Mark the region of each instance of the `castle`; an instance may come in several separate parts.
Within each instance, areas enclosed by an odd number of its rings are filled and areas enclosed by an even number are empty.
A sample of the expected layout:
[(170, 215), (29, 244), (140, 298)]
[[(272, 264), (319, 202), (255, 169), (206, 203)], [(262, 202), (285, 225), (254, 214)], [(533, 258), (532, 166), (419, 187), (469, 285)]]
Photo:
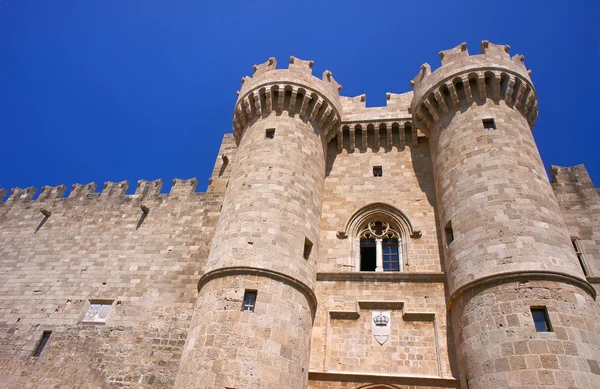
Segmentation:
[(35, 188), (15, 188), (0, 208), (0, 388), (355, 389), (397, 389), (600, 388), (600, 315), (595, 296), (600, 289), (600, 197), (583, 166), (552, 167), (550, 184), (531, 132), (537, 116), (537, 97), (522, 55), (508, 56), (509, 47), (482, 41), (481, 54), (469, 55), (465, 44), (440, 52), (442, 64), (435, 72), (425, 63), (411, 84), (414, 91), (388, 95), (385, 107), (366, 107), (365, 96), (343, 97), (340, 85), (327, 70), (320, 79), (312, 75), (313, 62), (291, 57), (287, 69), (277, 69), (275, 58), (254, 67), (253, 77), (244, 77), (233, 114), (233, 134), (225, 134), (206, 193), (195, 193), (196, 179), (175, 180), (169, 194), (160, 194), (162, 181), (140, 181), (134, 194), (127, 196), (128, 182), (107, 182), (100, 194), (95, 183), (76, 185), (65, 199), (65, 186), (45, 187), (34, 201)]

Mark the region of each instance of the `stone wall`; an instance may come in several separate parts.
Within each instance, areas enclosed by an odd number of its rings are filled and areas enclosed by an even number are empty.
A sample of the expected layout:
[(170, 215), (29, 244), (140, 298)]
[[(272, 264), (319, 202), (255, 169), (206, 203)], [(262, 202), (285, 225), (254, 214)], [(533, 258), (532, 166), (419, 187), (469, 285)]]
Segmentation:
[[(597, 354), (600, 349), (599, 326), (596, 310), (589, 308), (594, 306), (594, 299), (580, 287), (552, 281), (535, 280), (477, 287), (461, 296), (453, 305), (453, 324), (457, 337), (457, 349), (460, 372), (470, 372), (467, 378), (470, 387), (485, 388), (529, 388), (534, 387), (563, 388), (600, 388), (600, 368)], [(552, 332), (536, 332), (530, 307), (547, 307)]]
[[(349, 234), (345, 229), (352, 215), (369, 205), (377, 203), (388, 204), (407, 216), (415, 230), (420, 231), (420, 237), (402, 236), (407, 248), (404, 271), (415, 272), (442, 272), (441, 255), (441, 238), (437, 224), (437, 216), (435, 210), (435, 190), (428, 142), (426, 138), (419, 138), (418, 147), (408, 146), (412, 144), (411, 135), (407, 134), (408, 141), (403, 145), (395, 144), (387, 150), (383, 146), (374, 150), (371, 143), (365, 151), (358, 150), (337, 152), (337, 139), (330, 142), (328, 152), (327, 173), (322, 215), (320, 260), (318, 264), (318, 271), (324, 272), (337, 271), (358, 271), (355, 246), (356, 236), (338, 238), (338, 232), (342, 231)], [(373, 177), (373, 166), (381, 166), (383, 170), (383, 177)]]
[[(135, 194), (126, 196), (127, 183), (108, 183), (101, 194), (94, 193), (95, 184), (75, 187), (68, 198), (61, 198), (65, 187), (45, 188), (38, 200), (30, 200), (33, 190), (15, 191), (5, 204), (0, 205), (0, 300), (0, 387), (9, 388), (37, 387), (120, 388), (171, 388), (174, 381), (197, 295), (197, 283), (208, 255), (211, 238), (218, 216), (228, 170), (224, 169), (219, 178), (222, 161), (218, 160), (213, 181), (206, 193), (195, 193), (196, 180), (176, 180), (170, 194), (160, 194), (161, 182), (141, 182)], [(82, 322), (91, 302), (103, 302), (112, 304), (105, 324)], [(40, 357), (31, 357), (44, 331), (53, 331)], [(235, 147), (229, 134), (224, 140), (220, 154), (227, 153), (233, 158)], [(46, 218), (40, 211), (41, 207), (52, 213)], [(150, 209), (146, 216), (140, 208), (142, 204)]]
[(559, 205), (562, 216), (572, 239), (576, 239), (581, 258), (586, 271), (588, 280), (600, 294), (600, 191), (593, 184), (584, 165), (569, 167), (551, 166), (552, 186)]
[[(359, 374), (370, 383), (377, 382), (377, 376), (389, 376), (388, 383), (398, 385), (409, 385), (416, 381), (421, 385), (427, 385), (427, 379), (437, 377), (431, 387), (456, 387), (457, 381), (452, 378), (453, 351), (451, 329), (447, 324), (446, 311), (446, 294), (441, 252), (441, 238), (435, 210), (435, 191), (427, 138), (412, 139), (411, 130), (399, 137), (394, 128), (393, 142), (389, 147), (383, 136), (377, 144), (370, 135), (367, 147), (348, 150), (348, 144), (340, 148), (335, 139), (329, 144), (322, 217), (317, 283), (318, 310), (313, 329), (310, 388), (333, 387), (339, 388), (362, 387), (354, 375)], [(359, 273), (356, 248), (357, 237), (345, 229), (353, 215), (372, 205), (375, 211), (380, 207), (389, 206), (390, 212), (405, 214), (417, 235), (404, 234), (402, 238), (407, 246), (404, 258), (405, 266), (402, 273)], [(389, 339), (380, 345), (374, 338), (371, 312), (388, 311), (391, 317)], [(382, 166), (383, 176), (378, 178), (373, 175), (373, 166)], [(324, 382), (311, 381), (318, 377)]]

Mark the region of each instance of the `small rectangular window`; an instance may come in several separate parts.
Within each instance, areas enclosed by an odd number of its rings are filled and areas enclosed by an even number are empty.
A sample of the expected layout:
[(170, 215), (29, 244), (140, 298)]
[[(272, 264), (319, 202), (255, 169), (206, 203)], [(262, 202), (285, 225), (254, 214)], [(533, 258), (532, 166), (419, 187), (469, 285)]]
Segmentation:
[(382, 177), (382, 166), (374, 166), (373, 169), (373, 176), (376, 177)]
[(309, 260), (313, 245), (311, 241), (307, 238), (305, 238), (304, 248), (303, 255), (304, 259)]
[(253, 312), (255, 308), (255, 307), (257, 292), (252, 290), (246, 290), (244, 296), (242, 311), (249, 311)]
[(34, 357), (39, 357), (41, 354), (44, 348), (49, 340), (51, 333), (51, 331), (44, 331), (40, 340), (33, 354)]
[(273, 128), (266, 130), (266, 138), (269, 139), (274, 139), (275, 133), (275, 129)]
[(496, 127), (494, 119), (490, 119), (482, 119), (484, 131), (485, 130), (489, 131), (492, 130), (496, 130)]
[(584, 257), (579, 244), (579, 239), (577, 238), (572, 238), (571, 241), (578, 259), (583, 272), (586, 277), (590, 274), (588, 273)]
[(551, 326), (546, 307), (531, 307), (531, 311), (535, 327), (537, 332), (553, 332)]
[(445, 232), (446, 246), (448, 246), (453, 242), (454, 238), (453, 230), (451, 220), (450, 222), (449, 220), (444, 229)]

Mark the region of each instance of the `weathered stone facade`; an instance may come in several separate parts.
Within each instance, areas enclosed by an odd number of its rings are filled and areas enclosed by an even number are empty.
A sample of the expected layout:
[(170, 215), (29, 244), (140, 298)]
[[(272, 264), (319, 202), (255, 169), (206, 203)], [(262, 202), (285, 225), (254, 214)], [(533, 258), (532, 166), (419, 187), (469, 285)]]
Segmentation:
[[(67, 199), (64, 186), (45, 187), (35, 201), (35, 188), (14, 189), (0, 208), (0, 388), (172, 388), (241, 389), (470, 388), (600, 388), (600, 315), (596, 295), (600, 290), (600, 195), (582, 165), (570, 168), (552, 167), (550, 184), (531, 133), (537, 114), (537, 97), (522, 56), (508, 56), (508, 47), (483, 41), (480, 55), (469, 55), (464, 44), (440, 53), (443, 65), (433, 73), (425, 63), (406, 94), (387, 94), (387, 106), (366, 108), (365, 96), (340, 97), (341, 87), (327, 70), (320, 79), (312, 76), (312, 62), (292, 57), (288, 69), (276, 69), (275, 58), (254, 67), (254, 77), (244, 77), (234, 111), (233, 134), (224, 137), (206, 193), (195, 193), (196, 180), (176, 180), (169, 194), (160, 194), (161, 181), (140, 181), (134, 195), (125, 195), (129, 183), (107, 183), (99, 194), (94, 183), (74, 186)], [(545, 314), (546, 330), (538, 328), (540, 313)]]

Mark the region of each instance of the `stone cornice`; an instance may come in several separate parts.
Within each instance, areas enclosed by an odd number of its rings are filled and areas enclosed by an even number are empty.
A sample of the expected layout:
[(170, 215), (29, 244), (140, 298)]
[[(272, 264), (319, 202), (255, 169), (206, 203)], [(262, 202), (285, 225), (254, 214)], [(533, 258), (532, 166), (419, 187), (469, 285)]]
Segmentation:
[(317, 281), (346, 281), (369, 282), (421, 282), (444, 283), (446, 279), (445, 273), (441, 272), (317, 272)]
[(585, 278), (587, 279), (587, 281), (591, 284), (600, 284), (600, 277), (593, 276), (589, 276)]
[(228, 276), (241, 275), (246, 275), (270, 278), (279, 281), (286, 283), (290, 285), (304, 294), (311, 305), (313, 317), (315, 313), (317, 305), (317, 299), (315, 293), (309, 286), (295, 278), (282, 273), (267, 269), (253, 267), (238, 266), (234, 267), (225, 267), (210, 271), (202, 276), (198, 282), (198, 291), (200, 291), (205, 284), (212, 280)]
[(459, 386), (459, 381), (452, 377), (441, 377), (422, 375), (384, 374), (357, 372), (335, 371), (317, 371), (311, 370), (309, 373), (309, 380), (314, 381), (335, 381), (348, 382), (380, 384), (408, 385), (429, 386), (455, 388)]
[(576, 286), (588, 293), (595, 301), (596, 297), (596, 292), (593, 286), (588, 282), (582, 279), (567, 273), (548, 271), (539, 271), (533, 270), (531, 271), (520, 271), (500, 273), (480, 278), (472, 281), (463, 285), (457, 289), (451, 292), (448, 301), (448, 309), (450, 309), (456, 298), (472, 288), (494, 284), (501, 284), (519, 281), (550, 281), (566, 283)]

